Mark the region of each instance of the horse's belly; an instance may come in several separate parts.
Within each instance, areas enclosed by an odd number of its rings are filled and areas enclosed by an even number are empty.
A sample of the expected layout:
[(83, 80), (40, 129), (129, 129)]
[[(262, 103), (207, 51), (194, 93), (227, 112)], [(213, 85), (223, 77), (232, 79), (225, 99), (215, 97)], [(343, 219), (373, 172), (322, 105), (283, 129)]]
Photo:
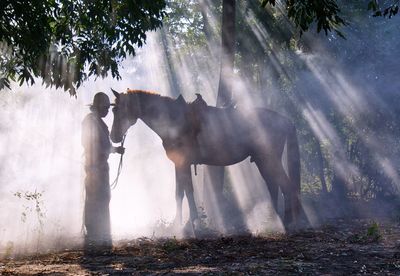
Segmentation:
[(237, 131), (235, 132), (228, 128), (220, 127), (219, 132), (214, 129), (201, 133), (198, 137), (198, 143), (199, 163), (203, 164), (219, 166), (225, 166), (235, 164), (243, 160), (250, 155), (248, 139), (248, 133), (244, 134)]
[(200, 151), (198, 162), (200, 164), (212, 165), (217, 166), (226, 166), (235, 164), (242, 161), (249, 156), (249, 152), (241, 148), (233, 149), (229, 149), (229, 150), (222, 148), (215, 149), (203, 147)]

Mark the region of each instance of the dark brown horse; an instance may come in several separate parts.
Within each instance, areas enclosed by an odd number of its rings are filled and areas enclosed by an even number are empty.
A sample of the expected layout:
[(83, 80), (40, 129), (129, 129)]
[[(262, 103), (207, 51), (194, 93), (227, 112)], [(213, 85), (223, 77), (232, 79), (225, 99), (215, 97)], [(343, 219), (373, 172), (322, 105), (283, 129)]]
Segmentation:
[[(278, 194), (279, 187), (284, 195), (285, 205), (284, 220), (286, 225), (297, 220), (300, 207), (299, 197), (300, 193), (300, 170), (299, 151), (295, 127), (288, 119), (273, 111), (261, 108), (255, 108), (251, 110), (243, 110), (236, 108), (217, 108), (208, 106), (200, 97), (192, 103), (186, 103), (182, 96), (175, 99), (140, 90), (129, 90), (124, 94), (113, 91), (116, 97), (115, 105), (113, 109), (114, 117), (111, 133), (111, 140), (119, 143), (130, 126), (134, 125), (139, 118), (161, 138), (168, 158), (175, 163), (176, 183), (176, 221), (181, 223), (182, 217), (182, 201), (185, 193), (188, 200), (190, 211), (190, 219), (192, 223), (197, 219), (197, 211), (193, 193), (193, 187), (191, 175), (191, 165), (203, 164), (218, 166), (225, 166), (237, 163), (250, 156), (252, 161), (256, 164), (262, 176), (267, 183), (275, 209), (277, 208)], [(285, 143), (287, 143), (288, 163), (288, 176), (282, 164), (282, 159)]]

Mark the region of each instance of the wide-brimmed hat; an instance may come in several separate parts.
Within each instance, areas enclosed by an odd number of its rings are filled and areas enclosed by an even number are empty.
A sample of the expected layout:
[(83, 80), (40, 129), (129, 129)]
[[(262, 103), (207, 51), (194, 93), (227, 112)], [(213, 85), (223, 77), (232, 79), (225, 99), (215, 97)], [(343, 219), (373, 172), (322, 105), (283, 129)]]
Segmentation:
[(99, 92), (94, 95), (92, 104), (88, 105), (91, 107), (97, 108), (100, 107), (109, 107), (114, 105), (115, 104), (111, 104), (108, 95), (103, 92)]

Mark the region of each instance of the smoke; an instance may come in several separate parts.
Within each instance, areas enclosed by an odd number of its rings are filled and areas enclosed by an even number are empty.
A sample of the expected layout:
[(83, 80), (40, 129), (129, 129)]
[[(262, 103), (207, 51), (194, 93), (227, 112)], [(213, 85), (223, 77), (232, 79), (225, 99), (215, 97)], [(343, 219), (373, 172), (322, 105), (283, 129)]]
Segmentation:
[[(72, 98), (65, 93), (35, 85), (31, 87), (13, 85), (13, 92), (1, 91), (0, 130), (1, 134), (0, 199), (0, 252), (4, 255), (81, 246), (82, 241), (83, 181), (84, 177), (82, 149), (80, 141), (82, 119), (89, 112), (88, 105), (97, 91), (104, 91), (113, 99), (109, 87), (123, 93), (127, 88), (148, 90), (175, 97), (182, 94), (187, 101), (193, 101), (197, 92), (211, 105), (215, 103), (219, 72), (218, 51), (212, 43), (203, 48), (189, 47), (182, 52), (170, 50), (174, 43), (172, 37), (160, 32), (150, 35), (146, 46), (138, 51), (137, 57), (127, 60), (123, 65), (121, 82), (110, 78), (91, 80), (78, 89), (77, 98)], [(361, 179), (366, 176), (365, 168), (348, 156), (346, 150), (350, 145), (343, 142), (343, 132), (359, 137), (385, 175), (398, 190), (400, 186), (398, 150), (396, 132), (383, 132), (370, 128), (367, 119), (383, 113), (381, 120), (398, 118), (400, 84), (396, 76), (398, 65), (393, 57), (400, 46), (397, 35), (400, 17), (387, 22), (372, 18), (362, 20), (363, 24), (374, 24), (373, 28), (360, 26), (357, 22), (346, 32), (347, 40), (308, 35), (312, 51), (283, 54), (279, 47), (269, 45), (270, 34), (260, 25), (255, 26), (255, 35), (265, 51), (272, 51), (257, 81), (242, 77), (245, 73), (237, 71), (234, 87), (235, 98), (238, 106), (267, 107), (286, 115), (296, 122), (303, 151), (303, 187), (314, 184), (318, 165), (308, 157), (307, 148), (316, 139), (322, 146), (322, 154), (332, 162), (325, 167), (328, 189), (332, 191), (333, 169), (345, 178)], [(139, 120), (136, 125), (130, 128), (125, 143), (126, 151), (119, 183), (112, 193), (111, 205), (112, 233), (114, 240), (143, 236), (180, 235), (179, 231), (167, 228), (175, 216), (175, 176), (173, 163), (166, 157), (160, 138)], [(268, 229), (282, 231), (282, 224), (271, 207), (268, 189), (253, 163), (246, 161), (228, 168), (226, 176), (225, 198), (238, 208), (244, 225), (253, 233), (259, 233)], [(198, 175), (193, 177), (196, 201), (200, 211), (214, 195), (205, 193), (203, 166), (198, 166)], [(223, 233), (230, 233), (226, 222), (235, 219), (236, 213), (229, 215), (217, 210), (210, 210), (204, 220)], [(119, 162), (119, 155), (113, 155), (109, 158), (111, 181), (115, 178)], [(318, 209), (306, 204), (307, 213), (315, 225), (321, 216)], [(335, 123), (338, 116), (346, 116), (349, 120), (340, 130)], [(188, 219), (187, 203), (184, 199), (184, 221)], [(112, 118), (111, 111), (105, 121), (111, 128)], [(292, 57), (290, 70), (283, 69), (288, 65), (288, 57)], [(283, 212), (281, 199), (278, 212)], [(216, 22), (214, 17), (209, 22)]]
[[(73, 98), (59, 90), (47, 89), (38, 84), (20, 87), (14, 84), (11, 91), (1, 91), (1, 121), (0, 125), (2, 150), (0, 154), (2, 159), (0, 171), (0, 198), (1, 202), (0, 219), (2, 223), (0, 234), (0, 252), (5, 255), (68, 248), (81, 245), (84, 191), (83, 149), (81, 145), (81, 121), (89, 111), (89, 106), (95, 93), (104, 91), (113, 99), (110, 87), (123, 92), (129, 87), (160, 91), (166, 90), (163, 86), (166, 82), (160, 82), (154, 69), (158, 61), (155, 55), (139, 55), (136, 59), (125, 62), (123, 76), (124, 82), (118, 82), (109, 78), (102, 80), (91, 80), (79, 89), (77, 98)], [(175, 213), (174, 188), (174, 171), (172, 163), (166, 157), (159, 138), (141, 123), (130, 130), (125, 143), (126, 151), (123, 168), (118, 185), (112, 192), (110, 207), (113, 239), (131, 238), (144, 235), (152, 236), (158, 224), (165, 224), (173, 219)], [(110, 183), (115, 179), (120, 155), (112, 154), (109, 159), (110, 169)], [(112, 115), (111, 111), (104, 121), (111, 127)], [(151, 44), (147, 48), (151, 53)]]
[[(300, 104), (302, 115), (306, 122), (305, 127), (311, 130), (312, 135), (301, 137), (304, 144), (311, 144), (303, 139), (317, 139), (322, 146), (325, 158), (329, 161), (325, 177), (329, 180), (329, 189), (333, 191), (339, 184), (343, 186), (347, 193), (356, 198), (368, 199), (381, 197), (388, 201), (390, 196), (399, 196), (398, 174), (399, 170), (398, 144), (395, 140), (398, 135), (397, 126), (399, 91), (399, 82), (395, 76), (396, 62), (389, 53), (395, 52), (400, 43), (395, 34), (398, 29), (399, 18), (390, 21), (366, 17), (353, 18), (349, 28), (345, 30), (347, 40), (342, 40), (332, 36), (327, 39), (308, 35), (306, 39), (311, 40), (311, 51), (296, 53), (304, 63), (305, 70), (296, 71), (296, 94), (291, 97)], [(329, 217), (334, 213), (341, 216), (354, 213), (363, 217), (366, 213), (374, 213), (369, 210), (350, 210), (344, 201), (336, 202), (344, 208), (338, 213), (327, 210), (323, 213), (321, 208), (319, 217)], [(315, 169), (311, 163), (304, 169), (310, 172)], [(380, 205), (381, 210), (389, 210), (388, 206)], [(375, 215), (379, 212), (375, 210)]]
[(80, 207), (81, 196), (81, 173), (82, 167), (80, 143), (80, 120), (81, 110), (77, 101), (71, 101), (68, 95), (60, 93), (42, 92), (38, 87), (26, 88), (14, 87), (15, 92), (3, 91), (2, 96), (2, 133), (1, 140), (2, 145), (1, 186), (1, 201), (2, 207), (0, 213), (2, 224), (1, 239), (1, 248), (18, 254), (20, 251), (46, 248), (48, 242), (58, 245), (62, 244), (65, 238), (73, 238), (80, 230), (82, 214)]

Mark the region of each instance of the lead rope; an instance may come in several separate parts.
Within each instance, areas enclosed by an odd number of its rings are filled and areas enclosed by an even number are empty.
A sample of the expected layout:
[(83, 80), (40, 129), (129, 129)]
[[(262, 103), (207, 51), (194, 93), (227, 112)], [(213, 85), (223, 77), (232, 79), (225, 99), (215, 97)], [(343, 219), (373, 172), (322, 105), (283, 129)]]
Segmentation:
[[(121, 174), (123, 163), (123, 157), (124, 153), (122, 153), (120, 157), (120, 159), (118, 167), (117, 175), (115, 179), (110, 186), (112, 190), (115, 189), (118, 183), (120, 174)], [(126, 134), (125, 134), (122, 139), (121, 146), (122, 147), (124, 146), (124, 142), (125, 140)]]

